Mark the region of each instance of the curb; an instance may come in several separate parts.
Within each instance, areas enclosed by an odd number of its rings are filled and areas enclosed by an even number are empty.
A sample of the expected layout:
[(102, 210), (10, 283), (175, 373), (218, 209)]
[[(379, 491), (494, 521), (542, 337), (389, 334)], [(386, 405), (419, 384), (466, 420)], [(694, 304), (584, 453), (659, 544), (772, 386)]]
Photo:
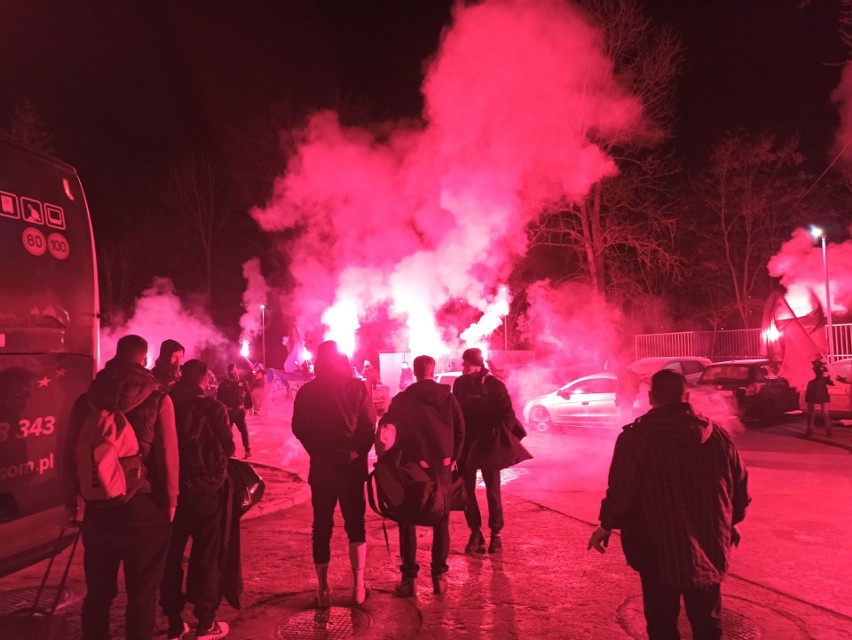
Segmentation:
[[(270, 501), (266, 501), (262, 500), (250, 510), (242, 516), (241, 521), (251, 520), (269, 515), (292, 508), (309, 500), (311, 495), (309, 485), (300, 478), (301, 486), (290, 496)], [(288, 471), (285, 469), (261, 463), (251, 463), (253, 467), (272, 469), (283, 471)]]

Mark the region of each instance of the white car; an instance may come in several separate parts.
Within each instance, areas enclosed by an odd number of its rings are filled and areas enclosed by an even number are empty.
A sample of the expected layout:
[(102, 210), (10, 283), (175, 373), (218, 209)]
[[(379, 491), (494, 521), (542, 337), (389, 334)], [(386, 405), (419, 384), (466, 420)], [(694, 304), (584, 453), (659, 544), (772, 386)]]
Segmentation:
[(462, 375), (462, 371), (451, 371), (449, 372), (445, 372), (435, 375), (435, 381), (441, 384), (448, 385), (451, 389), (455, 381), (458, 377)]
[(605, 426), (619, 423), (620, 413), (615, 402), (617, 383), (617, 377), (610, 373), (601, 373), (578, 378), (549, 394), (535, 398), (526, 404), (523, 411), (524, 422), (532, 429), (544, 432), (554, 426)]
[[(828, 386), (830, 401), (828, 407), (831, 414), (848, 414), (852, 413), (852, 373), (852, 359), (844, 359), (833, 362), (831, 366), (831, 379), (835, 384)], [(843, 377), (847, 382), (844, 383), (837, 379), (837, 376)]]
[(652, 375), (663, 369), (669, 369), (683, 375), (691, 386), (698, 382), (706, 367), (713, 363), (710, 359), (702, 357), (680, 356), (676, 357), (657, 357), (641, 358), (636, 360), (628, 366), (629, 370), (640, 376), (648, 384)]

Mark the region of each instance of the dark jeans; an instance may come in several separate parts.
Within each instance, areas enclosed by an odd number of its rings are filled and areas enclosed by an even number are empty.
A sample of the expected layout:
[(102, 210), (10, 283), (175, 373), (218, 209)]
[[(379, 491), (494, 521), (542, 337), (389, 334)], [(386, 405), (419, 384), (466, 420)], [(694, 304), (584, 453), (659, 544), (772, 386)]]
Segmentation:
[[(402, 562), (400, 569), (403, 576), (412, 578), (416, 578), (419, 570), (419, 565), (416, 561), (417, 541), (415, 525), (399, 523), (400, 555)], [(435, 576), (442, 575), (448, 571), (447, 559), (449, 554), (450, 543), (449, 532), (449, 515), (433, 528), (431, 573)], [(439, 472), (439, 482), (445, 492), (449, 492), (452, 479), (451, 470), (447, 468)]]
[(238, 409), (228, 409), (228, 416), (231, 424), (236, 426), (241, 434), (242, 444), (246, 452), (250, 449), (249, 442), (249, 435), (246, 420), (246, 410), (242, 407)]
[(109, 617), (111, 604), (117, 593), (117, 580), (120, 563), (124, 564), (125, 588), (127, 595), (126, 622), (126, 639), (131, 640), (151, 640), (154, 634), (157, 591), (161, 581), (168, 547), (171, 527), (166, 513), (156, 505), (149, 493), (135, 495), (127, 504), (113, 508), (87, 508), (82, 529), (84, 552), (84, 566), (87, 590), (82, 609), (82, 640), (110, 640)]
[(644, 610), (649, 640), (679, 640), (681, 636), (677, 628), (677, 621), (680, 609), (680, 598), (683, 597), (686, 613), (691, 626), (694, 640), (720, 640), (722, 636), (721, 603), (720, 584), (696, 589), (677, 589), (660, 584), (653, 575), (644, 572), (640, 574), (643, 592)]
[[(500, 470), (481, 470), (486, 491), (486, 495), (489, 513), (488, 524), (492, 534), (498, 534), (504, 526), (501, 490)], [(464, 468), (463, 473), (463, 481), (468, 500), (467, 508), (465, 510), (465, 518), (468, 526), (472, 531), (481, 529), (482, 520), (478, 502), (476, 496), (476, 468)]]
[(360, 543), (366, 541), (365, 522), (366, 503), (365, 492), (365, 481), (346, 479), (334, 484), (311, 485), (311, 498), (313, 509), (313, 525), (312, 529), (313, 557), (315, 564), (327, 564), (330, 559), (330, 542), (332, 534), (334, 509), (339, 500), (345, 530), (351, 543)]
[[(221, 550), (224, 503), (220, 494), (200, 494), (182, 493), (179, 498), (160, 594), (161, 605), (164, 613), (172, 623), (180, 617), (187, 599), (194, 603), (194, 614), (198, 621), (198, 628), (207, 629), (212, 625), (219, 602), (220, 554)], [(192, 542), (187, 572), (187, 598), (182, 591), (183, 577), (182, 559), (188, 540), (191, 536)]]

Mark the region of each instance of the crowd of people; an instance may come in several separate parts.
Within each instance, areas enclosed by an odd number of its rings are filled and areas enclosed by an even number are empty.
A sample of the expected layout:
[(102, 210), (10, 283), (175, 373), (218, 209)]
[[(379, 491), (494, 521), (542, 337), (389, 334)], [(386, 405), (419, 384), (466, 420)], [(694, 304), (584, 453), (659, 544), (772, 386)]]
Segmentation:
[[(189, 638), (190, 626), (184, 619), (185, 603), (192, 603), (196, 622), (192, 638), (211, 640), (227, 637), (230, 626), (215, 615), (224, 594), (227, 516), (233, 495), (228, 476), (229, 459), (236, 453), (231, 426), (238, 426), (246, 458), (250, 453), (245, 417), (252, 396), (232, 365), (214, 400), (208, 393), (209, 369), (201, 360), (182, 361), (186, 350), (174, 340), (165, 340), (152, 370), (145, 369), (148, 344), (142, 337), (129, 335), (118, 341), (116, 353), (74, 405), (66, 455), (68, 516), (79, 520), (80, 492), (78, 440), (92, 422), (112, 415), (112, 426), (125, 420), (136, 436), (141, 472), (121, 496), (86, 501), (82, 527), (86, 589), (82, 615), (84, 640), (109, 639), (109, 612), (117, 591), (118, 567), (123, 563), (127, 595), (126, 638), (150, 640), (154, 634), (157, 599), (168, 621), (167, 639)], [(413, 359), (412, 377), (379, 420), (367, 385), (353, 376), (351, 364), (331, 340), (318, 347), (314, 379), (301, 386), (293, 403), (292, 432), (309, 454), (312, 522), (312, 555), (317, 578), (316, 605), (329, 607), (333, 591), (328, 579), (334, 512), (339, 504), (349, 545), (353, 604), (362, 604), (370, 593), (366, 578), (365, 486), (369, 475), (368, 455), (374, 444), (380, 456), (390, 453), (427, 471), (449, 503), (459, 477), (466, 496), (464, 515), (469, 531), (465, 554), (502, 554), (504, 522), (500, 470), (531, 457), (519, 441), (526, 435), (514, 412), (506, 385), (490, 372), (479, 349), (467, 349), (462, 356), (462, 371), (451, 389), (435, 381), (435, 359), (425, 354)], [(665, 369), (652, 376), (650, 392), (651, 410), (625, 427), (616, 444), (599, 522), (587, 546), (604, 553), (613, 529), (620, 529), (627, 562), (640, 573), (649, 638), (675, 638), (681, 597), (696, 639), (722, 638), (720, 584), (726, 572), (730, 548), (740, 538), (735, 524), (743, 519), (749, 501), (745, 468), (730, 437), (717, 425), (695, 414), (687, 401), (683, 376)], [(418, 574), (416, 522), (399, 522), (400, 580), (394, 591), (398, 597), (413, 598)], [(437, 596), (448, 590), (449, 506), (432, 528), (431, 570), (432, 590)], [(486, 487), (488, 544), (475, 488), (479, 473)], [(183, 559), (189, 539), (192, 545), (185, 577)]]

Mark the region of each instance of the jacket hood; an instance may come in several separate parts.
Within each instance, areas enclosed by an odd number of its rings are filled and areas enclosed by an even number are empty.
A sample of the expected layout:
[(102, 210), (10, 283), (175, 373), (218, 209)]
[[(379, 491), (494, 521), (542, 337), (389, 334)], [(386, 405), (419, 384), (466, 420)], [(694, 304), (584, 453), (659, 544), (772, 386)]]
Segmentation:
[(445, 402), (452, 393), (451, 388), (446, 385), (437, 383), (436, 381), (427, 379), (413, 383), (402, 392), (408, 394), (425, 404), (432, 405), (437, 405)]
[(678, 402), (653, 408), (633, 424), (653, 437), (681, 439), (703, 445), (709, 439), (713, 429), (713, 423), (708, 419), (696, 413), (688, 402)]
[(175, 404), (180, 404), (196, 398), (202, 398), (207, 396), (204, 391), (200, 386), (192, 384), (186, 381), (180, 380), (175, 383), (170, 392), (170, 394)]
[(98, 373), (88, 392), (88, 397), (91, 403), (98, 409), (129, 411), (140, 405), (154, 391), (159, 388), (159, 384), (152, 373), (140, 364), (123, 362), (113, 359), (106, 363), (105, 367)]

